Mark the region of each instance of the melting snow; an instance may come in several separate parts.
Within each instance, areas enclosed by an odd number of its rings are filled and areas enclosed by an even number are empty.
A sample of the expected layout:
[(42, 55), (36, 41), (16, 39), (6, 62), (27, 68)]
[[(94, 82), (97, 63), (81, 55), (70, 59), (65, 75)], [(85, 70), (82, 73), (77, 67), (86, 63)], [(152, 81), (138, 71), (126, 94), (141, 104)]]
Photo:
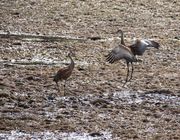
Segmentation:
[(135, 103), (139, 103), (143, 102), (143, 101), (138, 93), (136, 93), (129, 91), (120, 91), (122, 92), (117, 92), (113, 93), (113, 95), (115, 98), (119, 98), (126, 101), (130, 104)]
[[(177, 106), (180, 105), (180, 97), (173, 95), (169, 94), (157, 93), (156, 92), (152, 93), (145, 93), (144, 95), (142, 91), (142, 93), (126, 90), (124, 91), (114, 92), (113, 94), (113, 98), (116, 99), (118, 99), (121, 103), (121, 104), (125, 103), (123, 104), (131, 104), (135, 103), (140, 104), (145, 101), (148, 101), (154, 103), (164, 103), (164, 102), (169, 103), (169, 105), (173, 106)], [(104, 96), (109, 96), (109, 93), (104, 93)]]
[(88, 133), (80, 133), (76, 132), (66, 133), (56, 131), (54, 132), (44, 131), (46, 132), (36, 132), (28, 133), (15, 130), (17, 131), (14, 131), (14, 130), (9, 133), (0, 133), (0, 138), (1, 140), (5, 139), (10, 140), (24, 139), (45, 140), (57, 140), (61, 139), (66, 140), (93, 140), (108, 139), (112, 139), (112, 137), (111, 133), (107, 132), (103, 132), (99, 133), (101, 135), (99, 136), (92, 136)]
[[(51, 58), (46, 57), (42, 56), (37, 56), (39, 55), (35, 56), (30, 60), (24, 59), (19, 60), (13, 59), (9, 60), (11, 61), (4, 60), (0, 60), (0, 62), (1, 62), (9, 64), (13, 64), (24, 65), (32, 65), (34, 64), (37, 65), (39, 64), (44, 65), (42, 64), (47, 65), (58, 65), (56, 66), (63, 64), (70, 63), (70, 61), (62, 60), (64, 61), (58, 61)], [(79, 62), (81, 61), (76, 61), (75, 64), (78, 65), (83, 66), (87, 66), (91, 64), (93, 64), (91, 63), (89, 63), (85, 61)], [(95, 65), (97, 65), (97, 63), (93, 63)]]

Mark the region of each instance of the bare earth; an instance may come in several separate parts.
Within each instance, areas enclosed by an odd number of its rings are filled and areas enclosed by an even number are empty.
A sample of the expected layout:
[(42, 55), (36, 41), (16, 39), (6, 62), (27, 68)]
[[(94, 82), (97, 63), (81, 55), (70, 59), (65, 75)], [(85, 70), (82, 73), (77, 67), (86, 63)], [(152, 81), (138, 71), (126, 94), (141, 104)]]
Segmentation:
[[(167, 0), (152, 1), (144, 0), (139, 1), (121, 0), (106, 1), (104, 0), (81, 0), (77, 1), (63, 0), (43, 0), (39, 1), (33, 0), (1, 0), (0, 5), (0, 34), (31, 34), (36, 35), (63, 36), (66, 38), (61, 41), (39, 41), (31, 38), (19, 39), (11, 37), (0, 38), (0, 139), (7, 139), (11, 137), (22, 139), (34, 138), (47, 139), (119, 139), (145, 139), (161, 140), (180, 139), (180, 73), (179, 69), (180, 63), (180, 0), (175, 0), (171, 1)], [(126, 74), (126, 65), (122, 60), (115, 64), (108, 64), (105, 60), (105, 55), (112, 49), (109, 45), (111, 38), (119, 36), (115, 32), (119, 29), (124, 30), (126, 44), (133, 43), (133, 37), (153, 39), (161, 44), (160, 50), (153, 49), (147, 50), (143, 56), (138, 58), (143, 60), (135, 64), (134, 78), (124, 87), (122, 87)], [(73, 58), (75, 62), (75, 68), (71, 77), (68, 81), (66, 96), (63, 96), (63, 81), (59, 84), (61, 88), (61, 93), (58, 93), (56, 86), (52, 78), (59, 68), (66, 66), (70, 62), (67, 57), (68, 49), (65, 45), (75, 49), (76, 56)], [(83, 38), (83, 40), (72, 40), (67, 38)], [(98, 37), (103, 39), (92, 40), (92, 37)]]

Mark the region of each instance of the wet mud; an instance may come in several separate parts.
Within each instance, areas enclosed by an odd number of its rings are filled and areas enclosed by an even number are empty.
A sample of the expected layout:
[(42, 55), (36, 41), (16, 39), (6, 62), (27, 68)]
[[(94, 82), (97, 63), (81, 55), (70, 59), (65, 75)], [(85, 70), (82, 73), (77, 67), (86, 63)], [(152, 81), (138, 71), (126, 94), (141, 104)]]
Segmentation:
[[(45, 0), (38, 2), (32, 0), (28, 1), (10, 1), (1, 1), (1, 7), (0, 34), (6, 34), (6, 36), (0, 38), (0, 139), (8, 139), (12, 138), (21, 139), (107, 139), (180, 139), (180, 81), (179, 62), (180, 58), (179, 39), (179, 12), (180, 3), (176, 1), (171, 2), (164, 0), (157, 2), (137, 1), (113, 1), (109, 2), (103, 1), (81, 1), (77, 2), (65, 1), (51, 1)], [(143, 60), (134, 64), (134, 72), (132, 81), (127, 83), (126, 87), (122, 87), (126, 76), (126, 65), (123, 60), (113, 64), (109, 64), (105, 61), (105, 57), (111, 49), (110, 44), (113, 37), (119, 36), (113, 32), (122, 29), (125, 34), (125, 40), (127, 44), (132, 43), (134, 34), (137, 38), (146, 38), (155, 40), (160, 43), (160, 50), (153, 49), (147, 50), (143, 56), (137, 58)], [(73, 73), (67, 82), (66, 89), (63, 88), (63, 81), (59, 83), (60, 92), (58, 92), (56, 85), (53, 81), (53, 77), (59, 68), (67, 66), (70, 61), (67, 55), (69, 51), (69, 47), (75, 51), (75, 67)], [(58, 37), (54, 40), (43, 40), (42, 36), (48, 36)], [(12, 34), (25, 34), (28, 36), (22, 37), (7, 37)], [(57, 38), (63, 37), (63, 40)]]

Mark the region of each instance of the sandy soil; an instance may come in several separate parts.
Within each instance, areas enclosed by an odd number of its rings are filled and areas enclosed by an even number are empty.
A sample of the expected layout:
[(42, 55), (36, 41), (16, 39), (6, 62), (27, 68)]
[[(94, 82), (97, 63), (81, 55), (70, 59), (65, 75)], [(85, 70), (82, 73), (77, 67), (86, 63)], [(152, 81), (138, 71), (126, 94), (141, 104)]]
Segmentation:
[[(10, 1), (1, 0), (0, 5), (0, 34), (28, 34), (39, 35), (60, 36), (78, 38), (84, 38), (84, 40), (76, 40), (66, 39), (62, 41), (39, 41), (32, 39), (0, 38), (0, 45), (0, 138), (7, 139), (11, 137), (22, 138), (36, 138), (47, 139), (52, 137), (56, 139), (131, 139), (180, 139), (180, 74), (179, 70), (180, 54), (180, 30), (179, 26), (180, 20), (180, 3), (178, 0), (170, 1), (166, 0), (154, 1), (140, 0), (142, 1), (129, 1), (117, 0), (108, 2), (103, 0), (95, 1), (80, 0), (77, 2), (73, 1), (45, 0), (38, 1), (32, 0), (20, 1), (22, 0)], [(135, 69), (132, 81), (128, 83), (125, 87), (122, 87), (126, 74), (126, 65), (122, 60), (115, 64), (108, 64), (105, 60), (105, 56), (111, 49), (109, 45), (111, 38), (119, 36), (114, 32), (121, 28), (125, 34), (125, 40), (127, 44), (132, 43), (133, 37), (153, 39), (161, 44), (160, 50), (153, 49), (149, 50), (140, 58), (142, 62), (135, 63)], [(59, 68), (64, 67), (70, 62), (67, 56), (68, 50), (68, 46), (75, 49), (76, 56), (73, 58), (75, 62), (75, 68), (71, 77), (68, 81), (66, 96), (63, 96), (63, 83), (60, 83), (61, 93), (58, 93), (56, 86), (52, 79), (53, 76)], [(95, 40), (86, 38), (99, 37), (104, 40)]]

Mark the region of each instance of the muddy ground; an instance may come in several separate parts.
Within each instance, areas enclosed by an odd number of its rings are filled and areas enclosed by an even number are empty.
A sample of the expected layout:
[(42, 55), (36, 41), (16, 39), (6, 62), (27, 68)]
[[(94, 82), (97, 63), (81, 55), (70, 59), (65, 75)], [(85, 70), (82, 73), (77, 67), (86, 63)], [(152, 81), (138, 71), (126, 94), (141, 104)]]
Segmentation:
[[(10, 1), (1, 0), (0, 5), (0, 29), (1, 33), (0, 46), (0, 120), (0, 138), (5, 139), (12, 138), (21, 139), (25, 138), (56, 139), (180, 139), (180, 74), (179, 70), (180, 50), (180, 30), (179, 26), (180, 20), (180, 2), (176, 0), (171, 1), (167, 0), (151, 1), (144, 0), (138, 1), (125, 1), (121, 0), (107, 1), (102, 0), (96, 1), (91, 1), (83, 0), (75, 1), (43, 0), (39, 1), (33, 0), (8, 0)], [(161, 44), (160, 50), (153, 49), (147, 50), (143, 56), (137, 57), (143, 61), (135, 64), (135, 68), (132, 81), (127, 83), (126, 87), (122, 87), (126, 74), (126, 65), (123, 60), (115, 64), (108, 64), (105, 60), (105, 56), (111, 49), (109, 45), (111, 38), (119, 36), (114, 32), (121, 28), (125, 34), (125, 40), (127, 44), (132, 43), (133, 37), (153, 39)], [(68, 65), (70, 61), (66, 55), (69, 51), (68, 47), (74, 48), (76, 54), (73, 58), (75, 62), (75, 68), (67, 84), (66, 96), (63, 96), (63, 82), (59, 83), (62, 92), (59, 93), (55, 84), (51, 79), (57, 70)], [(66, 39), (59, 41), (37, 40), (34, 38), (19, 38), (11, 37), (12, 34), (28, 34), (36, 36), (40, 35), (57, 36), (62, 36)], [(67, 38), (84, 38), (81, 40), (73, 40)], [(93, 37), (102, 38), (104, 39), (93, 40)], [(9, 34), (5, 37), (1, 34)]]

